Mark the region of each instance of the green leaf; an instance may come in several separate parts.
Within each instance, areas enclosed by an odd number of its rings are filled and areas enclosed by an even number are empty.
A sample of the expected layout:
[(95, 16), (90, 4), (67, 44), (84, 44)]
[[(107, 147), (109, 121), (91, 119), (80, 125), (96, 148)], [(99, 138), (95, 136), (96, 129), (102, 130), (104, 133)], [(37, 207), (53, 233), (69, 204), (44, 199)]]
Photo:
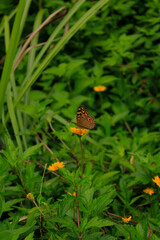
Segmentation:
[(138, 234), (141, 239), (146, 239), (146, 233), (144, 229), (143, 228), (142, 223), (141, 225), (140, 223), (136, 225), (136, 229)]
[(121, 120), (124, 120), (125, 118), (129, 113), (129, 111), (125, 111), (125, 112), (114, 115), (111, 119), (112, 124), (114, 124)]
[(54, 66), (45, 70), (43, 73), (44, 74), (49, 74), (56, 75), (60, 77), (64, 75), (66, 71), (66, 68), (67, 64), (66, 63), (62, 63), (58, 66), (54, 67)]
[(3, 211), (6, 212), (12, 210), (15, 204), (20, 202), (24, 200), (23, 198), (19, 199), (15, 199), (5, 202), (3, 206)]
[(6, 148), (6, 150), (2, 150), (2, 152), (5, 157), (7, 161), (12, 167), (15, 166), (16, 162), (17, 162), (17, 158), (19, 150), (20, 149), (16, 148), (12, 140), (7, 135), (5, 138)]
[(88, 219), (89, 218), (85, 217), (81, 219), (81, 223), (80, 228), (81, 226), (81, 230), (82, 234), (86, 229), (86, 227), (88, 220)]
[[(94, 185), (96, 190), (97, 190), (104, 186), (113, 181), (114, 178), (115, 180), (115, 176), (119, 174), (119, 171), (111, 171), (113, 172), (106, 173), (102, 175), (103, 174), (95, 174), (95, 177), (93, 181), (93, 185)], [(108, 187), (110, 188), (109, 185)]]
[(65, 216), (67, 217), (65, 217), (61, 218), (63, 217), (58, 217), (54, 218), (54, 221), (59, 223), (62, 227), (67, 227), (68, 229), (72, 229), (72, 231), (75, 230), (73, 231), (78, 231), (78, 227), (76, 223), (69, 217)]
[(30, 147), (23, 153), (21, 157), (21, 161), (23, 161), (30, 157), (32, 155), (36, 153), (41, 147), (41, 145), (42, 147), (44, 143), (39, 143), (41, 144), (38, 144), (34, 146)]
[(108, 206), (113, 200), (115, 194), (115, 190), (108, 192), (108, 194), (105, 194), (96, 198), (95, 200), (94, 198), (92, 205), (90, 207), (90, 211), (92, 214), (96, 214), (96, 215), (101, 213), (108, 208)]
[(33, 240), (34, 232), (33, 232), (29, 234), (24, 240)]
[(101, 77), (100, 82), (102, 84), (108, 83), (106, 84), (111, 83), (115, 81), (119, 79), (118, 78), (114, 76), (110, 75), (105, 76)]
[(32, 90), (30, 93), (30, 100), (36, 101), (40, 101), (44, 99), (46, 99), (47, 95), (43, 92), (38, 90)]
[(36, 222), (35, 220), (38, 219), (36, 218), (40, 216), (40, 214), (39, 210), (35, 207), (29, 210), (29, 212), (28, 217), (26, 222), (26, 226), (28, 226), (28, 227), (32, 225), (32, 224)]
[(97, 227), (100, 228), (106, 226), (113, 226), (115, 223), (109, 220), (101, 219), (97, 217), (92, 218), (88, 223), (87, 222), (86, 229), (88, 229), (93, 227)]
[(5, 202), (3, 197), (1, 195), (0, 198), (0, 218), (2, 216), (4, 209)]
[(73, 206), (74, 199), (70, 198), (71, 199), (66, 200), (68, 201), (64, 200), (60, 202), (57, 215), (61, 217), (62, 218), (66, 215), (67, 211)]
[(119, 225), (117, 224), (115, 225), (118, 231), (117, 235), (120, 236), (122, 236), (126, 238), (126, 239), (130, 237), (130, 234), (128, 230), (127, 230), (125, 226)]
[(83, 240), (89, 240), (87, 239), (92, 240), (102, 239), (102, 233), (100, 232), (93, 232), (95, 233), (86, 234), (83, 236)]
[(88, 189), (87, 187), (86, 192), (85, 190), (82, 197), (82, 201), (85, 206), (88, 207), (91, 205), (93, 199), (94, 189), (93, 187)]
[(6, 235), (7, 237), (7, 239), (15, 240), (19, 239), (20, 234), (22, 234), (26, 233), (31, 229), (32, 229), (33, 226), (28, 227), (24, 226), (25, 227), (21, 227), (17, 229), (5, 230), (1, 231), (0, 234), (0, 239), (6, 239)]

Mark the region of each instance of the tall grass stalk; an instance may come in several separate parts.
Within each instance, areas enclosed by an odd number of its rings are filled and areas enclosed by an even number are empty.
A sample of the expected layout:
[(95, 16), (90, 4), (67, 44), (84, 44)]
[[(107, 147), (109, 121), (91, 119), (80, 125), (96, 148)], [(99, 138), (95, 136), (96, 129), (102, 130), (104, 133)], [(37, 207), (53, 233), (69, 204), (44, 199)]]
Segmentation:
[(10, 79), (10, 75), (12, 71), (12, 68), (18, 45), (23, 28), (27, 14), (31, 0), (28, 1), (20, 0), (14, 23), (13, 28), (11, 35), (5, 61), (3, 70), (0, 82), (0, 117), (1, 119), (3, 105), (5, 101), (5, 96), (8, 83)]
[(108, 0), (101, 0), (98, 2), (81, 17), (74, 25), (61, 39), (56, 45), (50, 52), (46, 57), (38, 68), (31, 77), (29, 81), (26, 84), (21, 90), (14, 104), (15, 107), (22, 98), (26, 92), (34, 83), (38, 78), (43, 71), (53, 59), (60, 51), (69, 40), (83, 25), (85, 23), (101, 8), (108, 2), (110, 1)]

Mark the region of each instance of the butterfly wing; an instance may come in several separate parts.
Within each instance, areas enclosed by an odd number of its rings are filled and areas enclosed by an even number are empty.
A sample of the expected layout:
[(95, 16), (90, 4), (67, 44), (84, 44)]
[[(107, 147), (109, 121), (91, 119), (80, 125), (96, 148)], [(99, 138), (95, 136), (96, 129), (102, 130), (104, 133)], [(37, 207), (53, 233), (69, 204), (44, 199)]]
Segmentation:
[(77, 125), (80, 127), (89, 129), (93, 129), (95, 126), (95, 121), (93, 117), (89, 115), (89, 113), (83, 106), (79, 106), (77, 112)]

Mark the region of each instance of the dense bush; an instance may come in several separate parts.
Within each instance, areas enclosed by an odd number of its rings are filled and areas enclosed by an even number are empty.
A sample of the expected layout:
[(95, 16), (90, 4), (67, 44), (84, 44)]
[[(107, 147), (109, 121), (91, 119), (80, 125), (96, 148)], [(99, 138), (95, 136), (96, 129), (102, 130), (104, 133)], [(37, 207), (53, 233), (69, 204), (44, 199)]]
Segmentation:
[[(0, 30), (0, 41), (1, 45), (0, 60), (1, 67), (0, 96), (1, 142), (0, 167), (0, 181), (1, 185), (0, 204), (1, 221), (0, 226), (0, 239), (58, 239), (81, 239), (85, 240), (92, 239), (113, 240), (118, 239), (147, 239), (158, 240), (160, 236), (159, 188), (160, 182), (159, 118), (160, 96), (160, 43), (159, 22), (160, 4), (158, 0), (149, 1), (127, 0), (57, 1), (46, 0), (42, 1), (21, 1), (3, 0), (0, 4), (1, 21)], [(82, 105), (88, 110), (78, 110), (78, 120), (79, 126), (75, 125), (77, 108)], [(95, 127), (88, 131), (84, 130), (93, 126), (93, 116), (95, 120)], [(37, 35), (32, 33), (40, 27)], [(29, 44), (25, 46), (28, 38)], [(46, 20), (46, 24), (41, 25)]]

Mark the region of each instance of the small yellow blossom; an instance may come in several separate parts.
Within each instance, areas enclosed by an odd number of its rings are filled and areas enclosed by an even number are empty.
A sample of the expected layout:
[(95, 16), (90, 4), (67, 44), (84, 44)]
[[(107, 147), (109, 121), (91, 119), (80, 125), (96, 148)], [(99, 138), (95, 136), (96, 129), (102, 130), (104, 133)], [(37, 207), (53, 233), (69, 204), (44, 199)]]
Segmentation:
[(133, 165), (134, 161), (134, 157), (135, 156), (131, 155), (130, 162), (131, 165)]
[(92, 89), (94, 89), (94, 91), (99, 92), (105, 91), (106, 90), (106, 86), (96, 86)]
[(72, 195), (72, 196), (76, 197), (76, 193), (75, 191)]
[(82, 136), (83, 135), (89, 132), (89, 129), (78, 128), (72, 127), (70, 129), (71, 132)]
[(32, 193), (28, 193), (26, 197), (31, 200), (33, 201), (34, 199), (34, 197)]
[(142, 191), (150, 195), (151, 196), (154, 192), (152, 189), (148, 188), (147, 188), (144, 190)]
[(75, 191), (72, 195), (70, 192), (66, 192), (70, 195), (76, 197), (76, 193)]
[(154, 179), (151, 180), (156, 183), (159, 188), (160, 186), (160, 178), (157, 176), (155, 176)]
[(62, 162), (57, 162), (53, 164), (48, 167), (48, 170), (53, 171), (55, 171), (59, 169), (59, 168), (63, 168), (64, 167), (64, 163)]
[(29, 198), (30, 198), (31, 194), (32, 193), (28, 193), (26, 197)]
[(130, 218), (122, 218), (122, 219), (125, 223), (129, 223), (127, 222), (131, 221), (132, 216), (128, 217)]

